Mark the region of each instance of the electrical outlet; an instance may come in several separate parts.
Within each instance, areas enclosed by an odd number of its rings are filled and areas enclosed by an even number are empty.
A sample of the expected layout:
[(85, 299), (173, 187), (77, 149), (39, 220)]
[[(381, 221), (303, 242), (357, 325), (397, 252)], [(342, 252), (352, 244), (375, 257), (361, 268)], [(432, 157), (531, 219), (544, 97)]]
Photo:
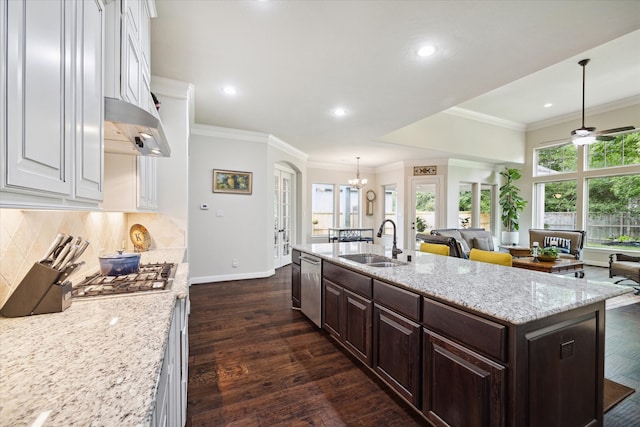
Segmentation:
[(237, 268), (238, 266), (238, 261), (237, 259), (233, 259), (232, 262), (232, 266), (233, 268)]

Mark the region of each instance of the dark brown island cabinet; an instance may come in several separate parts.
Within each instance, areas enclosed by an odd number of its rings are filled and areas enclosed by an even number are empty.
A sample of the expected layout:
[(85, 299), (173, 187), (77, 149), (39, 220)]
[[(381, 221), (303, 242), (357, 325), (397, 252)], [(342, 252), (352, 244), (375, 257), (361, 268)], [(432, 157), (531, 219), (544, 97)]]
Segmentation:
[[(604, 301), (522, 324), (514, 325), (414, 292), (399, 285), (382, 281), (323, 259), (322, 266), (322, 328), (413, 407), (433, 426), (477, 427), (498, 427), (603, 426), (604, 322)], [(292, 273), (292, 301), (299, 301), (300, 271), (294, 266)]]
[(301, 309), (301, 269), (300, 252), (295, 249), (292, 253), (292, 281), (291, 285), (292, 291), (292, 308), (297, 309)]

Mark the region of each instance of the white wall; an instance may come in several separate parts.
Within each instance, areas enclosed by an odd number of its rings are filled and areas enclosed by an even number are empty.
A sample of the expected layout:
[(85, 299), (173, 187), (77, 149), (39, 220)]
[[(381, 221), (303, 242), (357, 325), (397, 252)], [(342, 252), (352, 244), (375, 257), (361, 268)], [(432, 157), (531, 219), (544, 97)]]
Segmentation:
[[(267, 134), (208, 126), (194, 125), (191, 130), (189, 172), (189, 231), (190, 271), (193, 283), (200, 283), (263, 277), (274, 275), (273, 254), (273, 162), (283, 162), (296, 170), (303, 182), (306, 156)], [(252, 195), (212, 193), (213, 169), (253, 172)], [(208, 204), (209, 210), (199, 209), (202, 204)], [(232, 267), (235, 259), (238, 267)]]
[[(390, 185), (397, 185), (397, 219), (396, 223), (397, 229), (397, 248), (408, 248), (405, 244), (406, 240), (405, 234), (406, 226), (406, 214), (407, 198), (410, 198), (410, 187), (407, 189), (407, 182), (405, 178), (405, 162), (397, 162), (376, 169), (375, 181), (376, 185), (374, 189), (376, 196), (374, 203), (374, 214), (373, 219), (374, 223), (373, 227), (376, 234), (384, 218), (384, 187)], [(376, 242), (391, 247), (393, 243), (390, 237), (383, 236), (382, 242), (378, 241)], [(413, 249), (412, 245), (409, 249)]]
[(473, 115), (460, 109), (451, 109), (424, 119), (384, 136), (379, 140), (399, 144), (436, 150), (446, 153), (455, 158), (482, 160), (518, 163), (522, 164), (525, 159), (525, 136), (523, 127), (504, 121), (498, 121), (487, 116)]
[(192, 112), (193, 94), (194, 87), (190, 84), (153, 76), (152, 81), (152, 88), (155, 94), (162, 103), (159, 112), (171, 150), (171, 157), (158, 159), (157, 184), (159, 189), (158, 194), (158, 211), (164, 215), (166, 220), (175, 226), (185, 237), (182, 247), (188, 248), (188, 208), (189, 182), (188, 178), (189, 152), (190, 116)]

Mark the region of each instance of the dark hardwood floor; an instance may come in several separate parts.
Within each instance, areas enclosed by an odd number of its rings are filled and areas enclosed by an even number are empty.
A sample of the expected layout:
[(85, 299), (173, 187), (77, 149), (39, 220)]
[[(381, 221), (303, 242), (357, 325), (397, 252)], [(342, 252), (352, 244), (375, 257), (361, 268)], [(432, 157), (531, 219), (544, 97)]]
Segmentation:
[[(388, 388), (299, 312), (291, 309), (290, 288), (291, 267), (283, 267), (271, 278), (195, 285), (190, 289), (191, 311), (189, 322), (190, 343), (187, 426), (423, 426), (427, 423)], [(607, 311), (606, 377), (639, 389), (640, 373), (640, 303)], [(635, 393), (605, 415), (605, 427), (640, 425), (640, 393)]]

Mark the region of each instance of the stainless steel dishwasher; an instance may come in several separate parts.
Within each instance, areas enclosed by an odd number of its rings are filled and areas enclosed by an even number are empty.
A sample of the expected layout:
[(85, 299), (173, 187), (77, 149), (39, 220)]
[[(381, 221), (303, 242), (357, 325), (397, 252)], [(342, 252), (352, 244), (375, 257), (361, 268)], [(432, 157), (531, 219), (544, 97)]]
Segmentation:
[(301, 255), (300, 259), (301, 263), (301, 311), (314, 323), (321, 328), (321, 259), (305, 254)]

